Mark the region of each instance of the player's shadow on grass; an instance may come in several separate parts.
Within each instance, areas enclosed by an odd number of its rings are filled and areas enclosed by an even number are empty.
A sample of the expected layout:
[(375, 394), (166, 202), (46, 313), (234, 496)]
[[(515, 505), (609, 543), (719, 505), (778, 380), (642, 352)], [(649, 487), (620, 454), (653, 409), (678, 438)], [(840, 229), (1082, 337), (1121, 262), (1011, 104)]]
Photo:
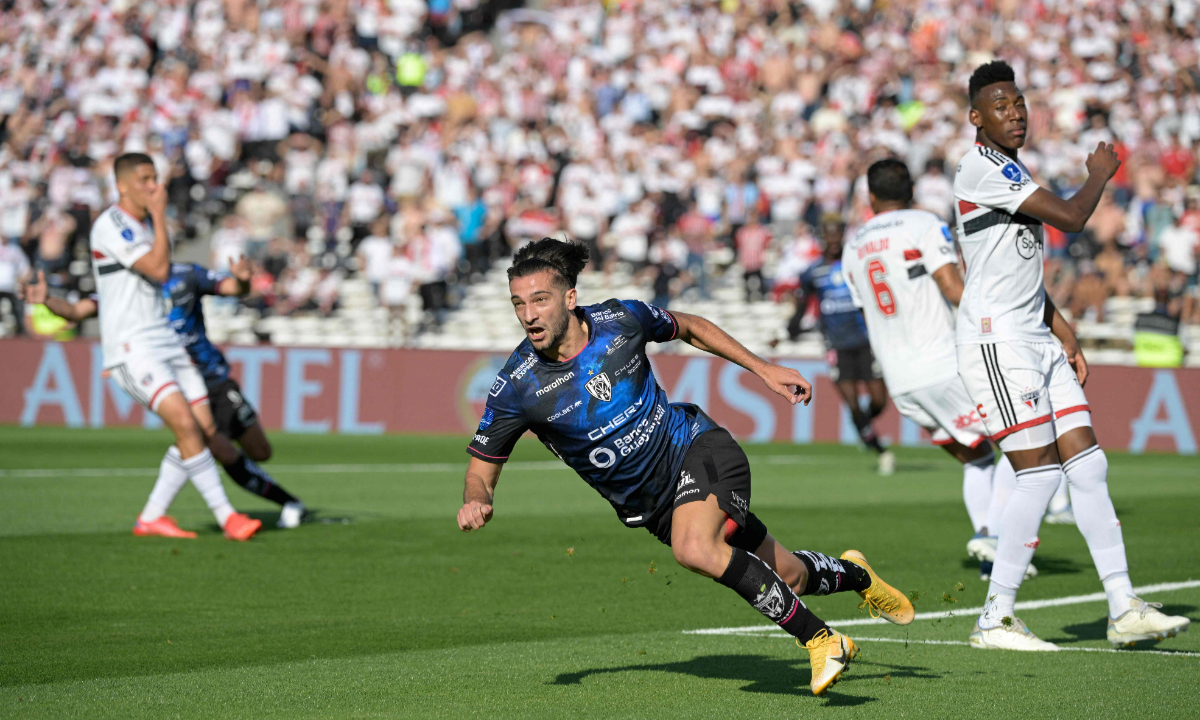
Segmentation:
[[(1099, 616), (1095, 621), (1081, 623), (1065, 626), (1062, 631), (1070, 637), (1064, 638), (1046, 638), (1051, 642), (1063, 644), (1107, 639), (1107, 616)], [(1193, 605), (1164, 605), (1160, 610), (1167, 615), (1182, 615), (1194, 618), (1199, 608)], [(1160, 641), (1138, 643), (1135, 648), (1129, 648), (1129, 652), (1135, 652), (1139, 649), (1147, 649), (1152, 647), (1157, 650), (1170, 652), (1170, 648), (1159, 647)]]
[[(271, 510), (254, 510), (244, 512), (249, 518), (260, 520), (263, 526), (258, 533), (271, 532), (284, 529), (278, 527), (277, 523), (280, 517), (280, 512)], [(330, 516), (322, 515), (318, 509), (310, 508), (302, 525), (339, 525), (350, 524), (352, 518), (343, 516)], [(209, 527), (215, 532), (221, 532), (221, 527), (214, 523)]]
[[(1033, 563), (1040, 575), (1075, 574), (1082, 572), (1083, 566), (1069, 558), (1038, 554), (1034, 556)], [(965, 570), (979, 570), (979, 561), (971, 558), (964, 558), (961, 563), (961, 567)]]
[[(578, 685), (587, 677), (612, 673), (657, 671), (684, 674), (703, 679), (720, 679), (747, 682), (741, 689), (746, 692), (806, 696), (812, 696), (809, 684), (810, 672), (805, 662), (758, 655), (702, 655), (686, 661), (644, 664), (592, 669), (558, 675), (550, 685)], [(885, 678), (937, 679), (941, 674), (930, 672), (927, 668), (860, 661), (852, 664), (849, 671), (842, 677), (842, 682), (858, 680)], [(858, 705), (873, 702), (876, 698), (830, 694), (828, 702), (832, 705)]]

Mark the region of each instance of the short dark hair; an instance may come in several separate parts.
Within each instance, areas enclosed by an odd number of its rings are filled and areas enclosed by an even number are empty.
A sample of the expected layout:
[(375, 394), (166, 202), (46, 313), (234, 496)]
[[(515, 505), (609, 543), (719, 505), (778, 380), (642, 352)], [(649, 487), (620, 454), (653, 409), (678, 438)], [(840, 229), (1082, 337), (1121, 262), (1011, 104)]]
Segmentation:
[(580, 242), (572, 240), (561, 241), (550, 237), (545, 237), (540, 240), (531, 242), (518, 250), (514, 255), (512, 265), (507, 272), (510, 281), (516, 278), (528, 276), (546, 270), (553, 271), (569, 289), (576, 287), (578, 275), (586, 266), (589, 260), (589, 252), (587, 246)]
[(1013, 68), (1006, 62), (1002, 60), (996, 60), (980, 66), (975, 70), (970, 78), (968, 92), (970, 103), (974, 103), (981, 90), (990, 85), (1005, 82), (1015, 82), (1015, 74)]
[(154, 161), (149, 155), (142, 153), (134, 152), (120, 155), (115, 159), (113, 168), (115, 177), (119, 178), (138, 167), (147, 164), (154, 166)]
[(871, 165), (867, 173), (868, 190), (880, 201), (911, 202), (913, 195), (913, 184), (909, 169), (906, 164), (896, 158), (888, 158), (878, 161)]

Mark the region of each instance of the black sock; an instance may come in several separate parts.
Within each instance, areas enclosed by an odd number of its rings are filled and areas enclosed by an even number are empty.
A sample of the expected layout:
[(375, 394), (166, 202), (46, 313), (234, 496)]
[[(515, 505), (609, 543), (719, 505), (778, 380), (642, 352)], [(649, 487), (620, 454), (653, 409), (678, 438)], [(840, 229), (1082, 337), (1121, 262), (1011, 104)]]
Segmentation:
[(878, 440), (871, 422), (872, 419), (860, 410), (851, 409), (852, 419), (863, 443), (878, 453), (882, 454), (885, 450)]
[(849, 591), (865, 591), (871, 584), (871, 578), (865, 569), (851, 562), (836, 559), (814, 551), (796, 551), (792, 553), (805, 565), (808, 572), (808, 580), (803, 595), (824, 595)]
[(253, 461), (244, 455), (240, 455), (237, 461), (223, 466), (233, 481), (248, 491), (278, 504), (283, 505), (289, 502), (298, 502), (297, 498), (288, 493), (276, 483), (270, 475)]
[(828, 630), (828, 626), (809, 611), (792, 589), (762, 560), (755, 555), (739, 548), (734, 548), (729, 565), (717, 582), (732, 589), (766, 617), (803, 643), (807, 643), (822, 629)]
[(872, 403), (868, 405), (866, 413), (867, 418), (872, 421), (880, 415), (881, 415), (886, 408), (886, 404), (882, 405), (876, 405)]

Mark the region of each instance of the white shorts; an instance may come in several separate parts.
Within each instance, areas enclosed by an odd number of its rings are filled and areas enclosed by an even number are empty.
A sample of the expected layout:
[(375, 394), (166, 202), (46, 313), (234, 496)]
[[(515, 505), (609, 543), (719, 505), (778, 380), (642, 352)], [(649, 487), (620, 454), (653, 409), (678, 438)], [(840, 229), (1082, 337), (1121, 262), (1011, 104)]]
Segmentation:
[(1089, 406), (1083, 390), (1061, 347), (1054, 342), (1038, 343), (1011, 341), (977, 345), (962, 345), (957, 348), (959, 375), (992, 439), (1006, 452), (1045, 447), (1070, 430), (1091, 425)]
[(180, 348), (176, 351), (131, 354), (124, 362), (107, 368), (110, 375), (124, 391), (142, 406), (156, 413), (163, 399), (176, 392), (182, 392), (186, 400), (192, 405), (196, 405), (209, 402), (206, 384), (201, 374), (194, 365), (184, 349)]
[(899, 413), (930, 431), (934, 445), (947, 445), (955, 441), (972, 448), (977, 447), (987, 439), (988, 434), (960, 378), (953, 377), (937, 384), (891, 397)]

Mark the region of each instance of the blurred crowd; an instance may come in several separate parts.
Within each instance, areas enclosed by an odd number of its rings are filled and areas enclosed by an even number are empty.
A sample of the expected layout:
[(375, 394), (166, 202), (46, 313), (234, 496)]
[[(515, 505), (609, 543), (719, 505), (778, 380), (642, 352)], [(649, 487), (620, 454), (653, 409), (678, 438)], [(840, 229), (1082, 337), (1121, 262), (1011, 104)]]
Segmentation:
[(708, 298), (715, 287), (735, 284), (748, 299), (789, 297), (799, 273), (819, 257), (823, 233), (852, 231), (869, 216), (863, 172), (886, 154), (906, 160), (915, 175), (917, 205), (951, 220), (954, 164), (974, 140), (966, 115), (965, 83), (975, 66), (999, 56), (1012, 64), (1029, 100), (1031, 141), (1021, 156), (1045, 187), (1069, 196), (1084, 180), (1086, 155), (1099, 141), (1115, 142), (1124, 164), (1085, 231), (1047, 237), (1048, 288), (1061, 307), (1102, 322), (1109, 296), (1151, 297), (1170, 316), (1200, 323), (1196, 292), (1200, 229), (1200, 6), (1197, 0), (612, 0), (547, 0), (522, 8), (479, 0), (177, 0), (138, 4), (122, 0), (0, 0), (0, 284), (0, 307), (25, 267), (43, 267), (57, 287), (89, 291), (87, 236), (91, 221), (114, 197), (110, 161), (123, 150), (149, 152), (168, 183), (176, 249), (221, 269), (240, 253), (256, 260), (253, 307), (269, 313), (338, 313), (339, 284), (356, 273), (370, 283), (380, 304), (400, 311), (419, 303), (430, 328), (495, 261), (529, 238), (570, 235), (591, 245), (596, 273), (628, 268), (663, 306), (682, 294)]

